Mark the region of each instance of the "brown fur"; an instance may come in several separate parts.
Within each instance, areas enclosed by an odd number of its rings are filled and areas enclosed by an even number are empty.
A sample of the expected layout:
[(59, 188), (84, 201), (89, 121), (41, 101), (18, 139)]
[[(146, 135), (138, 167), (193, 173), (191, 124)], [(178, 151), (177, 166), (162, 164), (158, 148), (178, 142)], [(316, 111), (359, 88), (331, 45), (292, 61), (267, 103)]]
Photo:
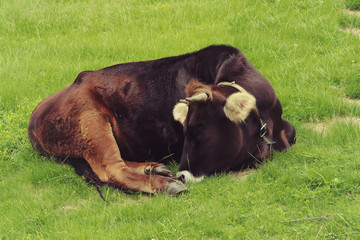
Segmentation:
[(185, 93), (187, 97), (190, 97), (196, 95), (200, 93), (206, 93), (208, 96), (210, 101), (212, 99), (212, 95), (211, 86), (205, 84), (201, 82), (197, 79), (192, 79), (185, 87)]

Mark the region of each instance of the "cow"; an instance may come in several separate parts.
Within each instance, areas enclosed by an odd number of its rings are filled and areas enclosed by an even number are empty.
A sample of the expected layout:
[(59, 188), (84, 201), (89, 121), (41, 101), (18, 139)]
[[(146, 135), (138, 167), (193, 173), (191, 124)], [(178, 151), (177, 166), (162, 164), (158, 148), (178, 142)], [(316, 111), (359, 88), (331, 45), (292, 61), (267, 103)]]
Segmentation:
[[(269, 156), (272, 149), (277, 150), (287, 149), (295, 140), (295, 131), (292, 125), (283, 119), (281, 104), (268, 80), (259, 73), (239, 50), (233, 47), (224, 45), (213, 45), (195, 52), (182, 55), (154, 60), (119, 64), (98, 70), (81, 72), (71, 84), (41, 101), (33, 111), (29, 121), (28, 132), (31, 144), (40, 154), (69, 162), (87, 182), (108, 184), (117, 188), (150, 193), (165, 192), (171, 194), (177, 194), (189, 190), (183, 182), (200, 179), (211, 174), (230, 170), (243, 166), (246, 162), (259, 161)], [(164, 163), (172, 158), (181, 164), (177, 178)]]

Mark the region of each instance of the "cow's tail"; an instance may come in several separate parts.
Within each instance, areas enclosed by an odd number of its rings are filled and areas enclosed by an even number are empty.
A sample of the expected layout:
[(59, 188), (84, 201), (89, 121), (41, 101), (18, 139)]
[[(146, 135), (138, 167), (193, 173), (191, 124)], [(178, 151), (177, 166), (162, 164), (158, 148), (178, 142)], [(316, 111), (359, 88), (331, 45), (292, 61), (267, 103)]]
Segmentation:
[(104, 197), (100, 187), (104, 184), (103, 183), (99, 178), (93, 171), (90, 166), (85, 159), (77, 158), (69, 158), (64, 161), (74, 167), (76, 173), (85, 181), (91, 185), (95, 186), (100, 195), (101, 198), (106, 202), (108, 202)]

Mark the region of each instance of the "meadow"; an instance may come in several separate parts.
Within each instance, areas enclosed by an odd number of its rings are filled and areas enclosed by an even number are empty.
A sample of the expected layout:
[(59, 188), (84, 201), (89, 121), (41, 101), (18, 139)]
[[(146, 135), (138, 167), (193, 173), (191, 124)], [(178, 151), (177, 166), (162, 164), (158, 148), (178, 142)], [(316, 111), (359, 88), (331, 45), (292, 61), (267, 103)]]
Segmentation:
[[(360, 239), (360, 64), (360, 38), (350, 29), (360, 28), (360, 15), (346, 10), (355, 0), (344, 1), (338, 0), (211, 0), (126, 0), (122, 1), (108, 0), (0, 0), (0, 240), (15, 239)], [(201, 183), (188, 184), (190, 192), (178, 196), (135, 194), (128, 194), (106, 186), (101, 187), (107, 203), (100, 198), (97, 190), (82, 180), (71, 167), (40, 156), (33, 150), (27, 136), (27, 124), (32, 111), (39, 101), (71, 83), (81, 71), (97, 69), (123, 62), (148, 60), (196, 51), (211, 44), (228, 44), (239, 48), (259, 71), (272, 83), (284, 109), (284, 117), (294, 125), (297, 131), (297, 143), (286, 152), (276, 153), (254, 171), (241, 174), (223, 174), (207, 178)], [(176, 171), (178, 165), (172, 164), (172, 169)]]

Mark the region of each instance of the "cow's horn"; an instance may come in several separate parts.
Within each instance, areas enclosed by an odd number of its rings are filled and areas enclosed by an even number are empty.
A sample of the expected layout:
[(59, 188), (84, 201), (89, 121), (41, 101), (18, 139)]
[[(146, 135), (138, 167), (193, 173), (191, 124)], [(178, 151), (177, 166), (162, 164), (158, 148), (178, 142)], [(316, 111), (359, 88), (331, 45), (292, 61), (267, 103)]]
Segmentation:
[(244, 88), (239, 85), (235, 83), (235, 81), (231, 82), (222, 82), (218, 83), (218, 85), (222, 85), (229, 86), (233, 87), (237, 89), (241, 92), (247, 92)]
[(198, 94), (192, 96), (192, 97), (185, 98), (186, 101), (191, 102), (203, 102), (207, 101), (209, 97), (208, 94), (207, 94), (203, 92)]

